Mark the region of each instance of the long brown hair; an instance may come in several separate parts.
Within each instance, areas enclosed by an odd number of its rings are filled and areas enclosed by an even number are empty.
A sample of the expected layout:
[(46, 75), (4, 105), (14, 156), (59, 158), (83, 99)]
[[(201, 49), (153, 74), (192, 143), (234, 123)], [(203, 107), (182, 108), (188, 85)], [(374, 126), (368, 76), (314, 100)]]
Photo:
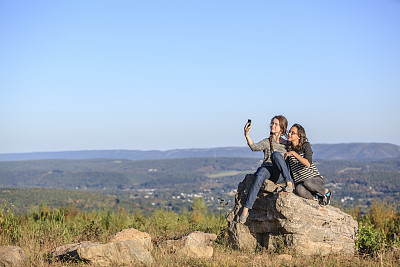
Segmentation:
[[(286, 118), (282, 115), (275, 115), (271, 120), (270, 125), (272, 125), (274, 119), (278, 119), (280, 128), (281, 130), (281, 135), (287, 136), (287, 130), (288, 122)], [(274, 151), (272, 142), (273, 136), (273, 134), (271, 130), (270, 133), (270, 137), (269, 139), (271, 152)]]
[(302, 150), (305, 143), (308, 142), (308, 141), (305, 130), (301, 125), (296, 123), (290, 128), (295, 127), (296, 127), (298, 131), (298, 133), (297, 133), (300, 139), (299, 138), (299, 143), (296, 147), (291, 144), (290, 143), (290, 148), (294, 148), (295, 150), (300, 151)]

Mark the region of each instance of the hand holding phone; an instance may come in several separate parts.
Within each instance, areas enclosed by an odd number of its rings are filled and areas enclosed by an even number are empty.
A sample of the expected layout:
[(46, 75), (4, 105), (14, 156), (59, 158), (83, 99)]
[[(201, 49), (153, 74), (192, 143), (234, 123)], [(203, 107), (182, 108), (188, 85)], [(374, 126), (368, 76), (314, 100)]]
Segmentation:
[(244, 128), (244, 132), (245, 136), (247, 136), (251, 128), (251, 119), (248, 119), (248, 120)]

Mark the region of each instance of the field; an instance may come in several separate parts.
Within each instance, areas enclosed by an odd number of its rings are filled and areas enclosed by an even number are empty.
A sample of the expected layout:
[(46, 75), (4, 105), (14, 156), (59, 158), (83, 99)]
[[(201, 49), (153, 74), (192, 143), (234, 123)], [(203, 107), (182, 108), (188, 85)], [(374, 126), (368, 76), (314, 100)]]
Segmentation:
[(373, 203), (367, 214), (362, 215), (356, 210), (349, 210), (358, 221), (360, 226), (360, 231), (357, 243), (357, 252), (355, 256), (349, 257), (338, 255), (304, 257), (285, 250), (268, 251), (264, 249), (259, 249), (255, 251), (239, 251), (230, 247), (227, 235), (227, 225), (224, 217), (207, 212), (204, 201), (196, 199), (190, 211), (184, 214), (179, 214), (172, 211), (158, 210), (147, 216), (139, 212), (131, 213), (121, 210), (115, 212), (108, 210), (85, 212), (72, 207), (51, 210), (44, 203), (34, 210), (23, 215), (14, 215), (12, 204), (5, 204), (0, 211), (0, 245), (13, 245), (20, 246), (23, 250), (30, 266), (82, 266), (83, 262), (62, 262), (52, 257), (52, 252), (61, 245), (86, 241), (106, 243), (109, 236), (123, 229), (132, 227), (150, 234), (155, 245), (159, 239), (172, 239), (183, 234), (198, 230), (217, 234), (218, 238), (213, 245), (215, 253), (211, 259), (196, 259), (176, 256), (175, 254), (164, 254), (156, 246), (152, 253), (155, 260), (154, 266), (379, 266), (398, 266), (400, 262), (399, 242), (391, 237), (399, 234), (400, 226), (400, 215), (396, 206), (380, 202)]

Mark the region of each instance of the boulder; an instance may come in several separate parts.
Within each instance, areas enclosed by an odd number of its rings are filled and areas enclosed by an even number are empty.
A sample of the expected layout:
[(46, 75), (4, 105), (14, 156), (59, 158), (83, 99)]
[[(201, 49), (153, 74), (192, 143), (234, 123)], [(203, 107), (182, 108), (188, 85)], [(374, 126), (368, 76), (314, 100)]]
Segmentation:
[(82, 248), (94, 245), (98, 245), (98, 243), (94, 243), (87, 241), (83, 241), (83, 242), (71, 244), (69, 244), (57, 247), (53, 253), (53, 256), (62, 259), (79, 259), (79, 256), (77, 252), (78, 249), (84, 247)]
[(264, 247), (268, 249), (277, 250), (284, 248), (295, 252), (300, 255), (324, 255), (335, 253), (350, 255), (354, 254), (355, 237), (358, 229), (358, 224), (351, 216), (330, 205), (324, 206), (319, 205), (316, 201), (302, 198), (293, 193), (281, 192), (281, 185), (276, 185), (268, 179), (261, 188), (246, 223), (242, 224), (237, 223), (237, 220), (242, 211), (243, 204), (246, 199), (246, 195), (254, 177), (255, 176), (249, 173), (239, 185), (235, 200), (235, 206), (227, 217), (229, 228), (230, 241), (232, 245), (240, 249), (249, 250), (253, 250), (258, 246)]
[(211, 258), (213, 255), (213, 247), (209, 246), (202, 247), (190, 245), (187, 245), (177, 250), (176, 253), (177, 255), (190, 257), (195, 258)]
[(151, 238), (149, 234), (138, 230), (133, 228), (128, 228), (130, 229), (125, 229), (115, 234), (109, 238), (109, 242), (115, 242), (126, 241), (135, 240), (140, 242), (143, 246), (145, 248), (151, 251), (153, 248), (153, 246)]
[(214, 234), (204, 233), (196, 231), (183, 236), (175, 240), (167, 240), (159, 243), (159, 247), (161, 251), (166, 252), (173, 253), (190, 257), (199, 258), (211, 258), (213, 254), (213, 248), (211, 244), (218, 236)]
[(96, 244), (90, 245), (86, 247), (82, 247), (77, 250), (80, 259), (86, 260), (95, 265), (102, 266), (106, 266), (127, 265), (129, 266), (136, 265), (139, 263), (150, 264), (154, 262), (154, 260), (150, 252), (144, 248), (142, 244), (138, 241), (134, 240), (128, 241), (114, 242), (105, 244)]
[(20, 267), (27, 266), (27, 265), (24, 253), (20, 247), (16, 246), (0, 246), (0, 266), (9, 267)]

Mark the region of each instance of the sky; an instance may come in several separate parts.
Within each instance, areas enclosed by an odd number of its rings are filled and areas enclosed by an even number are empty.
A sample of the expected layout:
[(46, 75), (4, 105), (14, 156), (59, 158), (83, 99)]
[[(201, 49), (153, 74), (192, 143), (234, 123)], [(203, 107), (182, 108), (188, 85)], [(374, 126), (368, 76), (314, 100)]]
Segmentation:
[(269, 122), (274, 115), (283, 114), (291, 125), (298, 122), (305, 127), (310, 143), (380, 142), (400, 145), (400, 0), (346, 0), (324, 1), (319, 0), (287, 1), (256, 0), (252, 1), (218, 0), (169, 1), (74, 0), (46, 1), (0, 0), (0, 153), (111, 149), (158, 150), (246, 146), (243, 128), (248, 119), (252, 119), (251, 137), (256, 143), (269, 135)]

